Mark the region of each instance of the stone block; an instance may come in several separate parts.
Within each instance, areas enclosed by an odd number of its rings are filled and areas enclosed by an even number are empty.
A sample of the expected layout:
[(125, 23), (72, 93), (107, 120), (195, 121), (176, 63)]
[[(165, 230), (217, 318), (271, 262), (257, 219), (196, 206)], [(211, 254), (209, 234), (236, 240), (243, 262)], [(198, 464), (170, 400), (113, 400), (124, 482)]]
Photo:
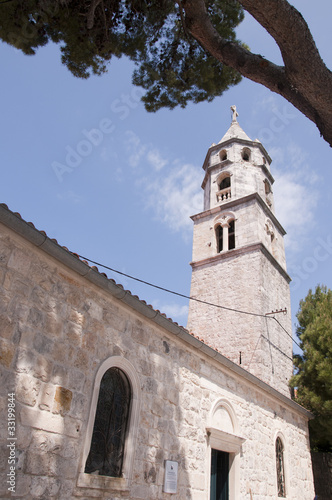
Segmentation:
[(48, 337), (53, 338), (60, 339), (63, 335), (63, 321), (61, 317), (57, 314), (55, 312), (51, 311), (52, 312), (49, 312), (45, 315), (44, 330)]
[(16, 346), (9, 342), (0, 338), (0, 364), (5, 367), (8, 368), (12, 365), (12, 362), (15, 354), (16, 348)]
[(12, 372), (4, 368), (0, 367), (0, 394), (6, 398), (6, 406), (7, 404), (7, 399), (8, 393), (16, 391), (15, 390), (15, 379)]
[(42, 354), (49, 354), (52, 350), (53, 346), (53, 342), (52, 340), (41, 333), (37, 331), (34, 337), (33, 344), (34, 349), (39, 353)]
[(55, 388), (54, 384), (46, 383), (41, 385), (41, 388), (38, 400), (38, 406), (41, 410), (50, 411), (51, 411), (53, 403), (55, 392)]
[(20, 414), (22, 425), (51, 432), (51, 433), (60, 434), (71, 437), (78, 438), (81, 429), (82, 423), (80, 420), (72, 418), (68, 416), (63, 417), (58, 414), (54, 414), (28, 407), (22, 407)]
[(53, 405), (52, 412), (56, 414), (60, 413), (62, 416), (70, 411), (73, 394), (70, 390), (60, 386), (57, 386), (55, 392)]
[(39, 394), (41, 383), (38, 379), (34, 378), (31, 374), (21, 373), (17, 375), (16, 390), (16, 397), (18, 401), (25, 404), (29, 406), (34, 406), (36, 403)]
[(88, 405), (88, 401), (86, 396), (80, 393), (75, 393), (73, 397), (72, 403), (71, 414), (76, 417), (81, 419), (84, 420), (89, 411)]
[(42, 312), (38, 309), (34, 307), (31, 307), (28, 316), (27, 320), (28, 324), (35, 328), (39, 330), (43, 330), (44, 326), (44, 316)]
[(67, 385), (68, 379), (68, 368), (61, 364), (54, 364), (51, 376), (51, 380), (54, 385), (58, 385), (63, 386)]
[(9, 339), (12, 337), (15, 325), (14, 321), (8, 316), (5, 314), (1, 314), (0, 317), (0, 336), (5, 339)]
[(20, 472), (17, 473), (17, 478), (15, 492), (10, 495), (15, 498), (15, 497), (19, 498), (21, 497), (27, 499), (29, 494), (31, 481), (31, 477), (26, 475), (24, 475)]
[(57, 496), (61, 486), (61, 480), (57, 478), (41, 477), (33, 477), (31, 481), (30, 492), (32, 496), (38, 498), (42, 497), (46, 499), (51, 498), (57, 498)]
[(52, 363), (47, 359), (44, 357), (40, 355), (41, 356), (37, 356), (35, 364), (33, 366), (32, 371), (34, 376), (44, 382), (48, 382), (50, 379), (53, 367)]
[(81, 392), (84, 386), (86, 379), (84, 372), (80, 370), (75, 368), (72, 368), (68, 370), (68, 379), (70, 386), (71, 390), (79, 392)]
[(89, 356), (87, 352), (82, 349), (78, 348), (76, 351), (76, 354), (74, 358), (73, 365), (76, 368), (82, 371), (86, 370), (89, 364)]
[(60, 458), (54, 455), (50, 454), (46, 454), (34, 453), (28, 450), (27, 456), (26, 473), (38, 476), (44, 476), (53, 477), (59, 475)]
[(150, 336), (148, 332), (146, 331), (146, 327), (143, 327), (143, 325), (139, 323), (138, 323), (133, 326), (132, 338), (138, 343), (147, 346), (149, 343)]
[(31, 258), (29, 254), (17, 248), (15, 248), (12, 252), (9, 258), (8, 263), (8, 267), (11, 269), (15, 270), (15, 272), (19, 273), (25, 276), (28, 275), (30, 266), (31, 264)]
[(81, 346), (82, 342), (82, 326), (76, 323), (74, 323), (70, 321), (68, 321), (67, 323), (66, 321), (64, 336), (66, 340), (66, 342), (68, 342), (74, 346)]

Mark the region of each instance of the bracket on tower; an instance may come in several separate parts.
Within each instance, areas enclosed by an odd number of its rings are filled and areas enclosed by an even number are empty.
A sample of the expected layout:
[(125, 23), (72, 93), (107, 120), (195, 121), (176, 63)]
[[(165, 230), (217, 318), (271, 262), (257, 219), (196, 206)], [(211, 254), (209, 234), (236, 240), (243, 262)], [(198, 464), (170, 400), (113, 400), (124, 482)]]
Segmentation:
[(285, 309), (282, 309), (274, 311), (272, 309), (272, 312), (268, 313), (265, 314), (265, 316), (271, 315), (274, 314), (282, 313), (287, 314), (287, 308), (283, 308)]

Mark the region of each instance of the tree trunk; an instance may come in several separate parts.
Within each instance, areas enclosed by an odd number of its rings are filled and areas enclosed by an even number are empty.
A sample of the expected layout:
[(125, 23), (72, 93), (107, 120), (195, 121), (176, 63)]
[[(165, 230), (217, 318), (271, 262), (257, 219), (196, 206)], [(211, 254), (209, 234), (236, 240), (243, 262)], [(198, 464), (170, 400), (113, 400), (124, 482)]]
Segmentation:
[(215, 58), (226, 65), (235, 69), (244, 76), (283, 96), (307, 117), (316, 124), (322, 136), (332, 147), (332, 73), (325, 65), (320, 56), (308, 27), (301, 14), (285, 0), (239, 0), (240, 4), (263, 26), (274, 39), (279, 46), (283, 60), (284, 66), (276, 65), (257, 54), (253, 54), (236, 43), (225, 40), (220, 36), (212, 24), (206, 9), (204, 0), (183, 0), (182, 4), (185, 14), (186, 27), (193, 37)]

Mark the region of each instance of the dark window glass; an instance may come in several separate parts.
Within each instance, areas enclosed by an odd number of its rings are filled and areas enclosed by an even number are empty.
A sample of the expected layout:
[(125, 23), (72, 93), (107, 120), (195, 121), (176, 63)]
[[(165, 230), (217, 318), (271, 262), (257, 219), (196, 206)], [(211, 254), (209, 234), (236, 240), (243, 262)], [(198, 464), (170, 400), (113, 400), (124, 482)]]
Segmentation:
[(223, 230), (222, 226), (219, 225), (216, 230), (217, 244), (217, 251), (220, 252), (223, 250)]
[(220, 182), (219, 189), (220, 190), (222, 190), (226, 188), (230, 187), (231, 183), (230, 181), (230, 177), (226, 177)]
[(228, 234), (229, 244), (228, 246), (229, 250), (234, 249), (235, 247), (235, 221), (233, 220), (229, 222)]
[(99, 475), (116, 477), (120, 477), (122, 473), (122, 468), (125, 440), (128, 422), (131, 393), (129, 381), (124, 373), (115, 366), (106, 371), (101, 381), (94, 425), (90, 451), (85, 468), (85, 473), (93, 473), (98, 471)]
[(285, 484), (284, 465), (284, 458), (283, 453), (284, 449), (283, 444), (280, 438), (278, 437), (276, 441), (276, 461), (277, 473), (278, 493), (278, 497), (281, 497), (285, 498), (286, 496)]

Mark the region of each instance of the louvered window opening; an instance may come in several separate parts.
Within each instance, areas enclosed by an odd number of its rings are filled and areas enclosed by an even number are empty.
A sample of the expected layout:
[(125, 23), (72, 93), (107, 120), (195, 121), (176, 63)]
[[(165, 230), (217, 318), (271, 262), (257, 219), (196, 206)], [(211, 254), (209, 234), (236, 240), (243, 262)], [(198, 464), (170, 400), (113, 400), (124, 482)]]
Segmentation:
[(123, 371), (115, 367), (113, 367), (106, 371), (101, 381), (94, 425), (90, 451), (86, 462), (85, 473), (97, 473), (102, 476), (121, 477), (123, 464), (125, 441), (127, 432), (131, 395), (130, 384), (127, 377)]

